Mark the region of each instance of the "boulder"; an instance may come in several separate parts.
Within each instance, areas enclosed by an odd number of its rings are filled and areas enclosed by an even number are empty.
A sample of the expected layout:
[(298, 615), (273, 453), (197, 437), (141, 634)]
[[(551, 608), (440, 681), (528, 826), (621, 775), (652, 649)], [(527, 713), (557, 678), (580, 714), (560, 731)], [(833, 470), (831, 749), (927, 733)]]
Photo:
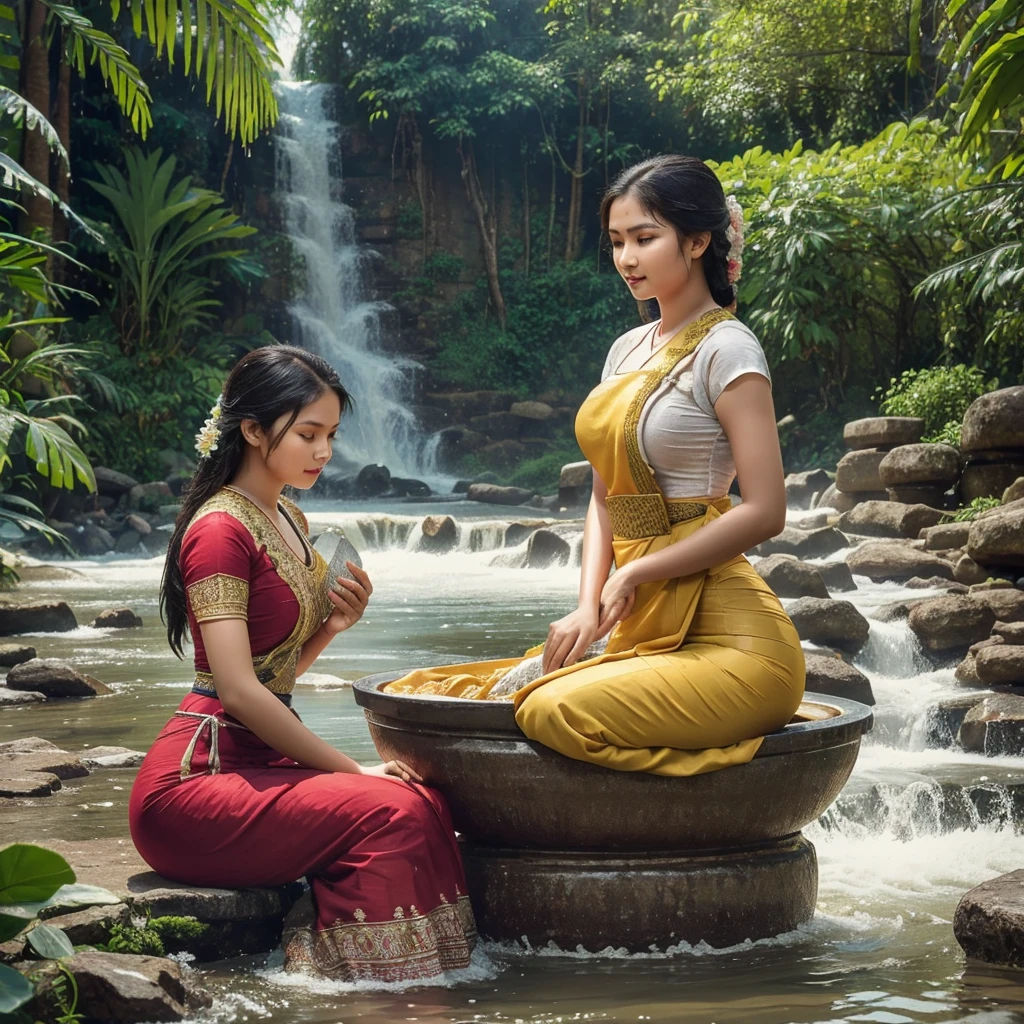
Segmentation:
[(142, 618), (130, 608), (124, 607), (113, 609), (108, 609), (98, 614), (91, 624), (92, 628), (129, 628), (140, 627), (144, 624)]
[(875, 611), (875, 616), (879, 621), (886, 622), (907, 620), (911, 610), (927, 598), (914, 598), (894, 601), (878, 606)]
[(181, 964), (168, 958), (92, 951), (84, 951), (62, 959), (59, 966), (55, 961), (31, 962), (24, 965), (39, 977), (35, 997), (29, 1005), (33, 1019), (53, 1020), (64, 1004), (66, 979), (61, 966), (74, 976), (77, 993), (77, 1011), (87, 1021), (117, 1022), (121, 1024), (178, 1021), (194, 1016), (197, 1011), (212, 1005), (212, 998), (199, 987), (193, 974), (186, 975)]
[(806, 673), (806, 690), (857, 701), (874, 706), (875, 700), (868, 678), (861, 672), (838, 657), (809, 651), (805, 653)]
[(98, 495), (109, 496), (116, 499), (130, 492), (139, 482), (127, 475), (103, 466), (95, 466), (94, 471)]
[(992, 627), (996, 621), (994, 612), (983, 602), (969, 595), (959, 594), (950, 594), (921, 602), (911, 610), (908, 620), (908, 625), (926, 651), (938, 653), (966, 648), (988, 637)]
[(879, 476), (885, 487), (928, 484), (943, 485), (944, 490), (956, 483), (960, 470), (960, 457), (957, 449), (947, 444), (928, 443), (903, 445), (890, 450), (879, 463)]
[(509, 523), (505, 532), (503, 546), (507, 548), (518, 546), (535, 531), (545, 525), (545, 521), (540, 519), (534, 520), (518, 520)]
[(391, 474), (389, 468), (381, 464), (371, 464), (362, 467), (356, 476), (355, 483), (355, 489), (357, 494), (363, 497), (378, 497), (385, 494), (390, 490), (391, 482)]
[(964, 467), (958, 487), (958, 496), (962, 504), (967, 504), (980, 497), (995, 497), (1000, 498), (1013, 483), (1024, 474), (1024, 452), (1018, 458), (980, 461), (973, 460)]
[(0, 743), (0, 754), (20, 754), (44, 751), (52, 752), (62, 750), (57, 745), (41, 737), (30, 736)]
[(856, 652), (867, 642), (870, 628), (868, 622), (852, 603), (844, 600), (823, 599), (814, 597), (803, 597), (791, 604), (786, 609), (800, 637), (817, 645), (837, 648), (845, 651)]
[(1024, 474), (1015, 480), (1004, 492), (1002, 496), (1002, 504), (1006, 505), (1014, 501), (1018, 501), (1024, 499)]
[(897, 541), (873, 541), (863, 544), (850, 553), (846, 560), (854, 575), (866, 576), (874, 582), (890, 581), (901, 581), (916, 576), (938, 576), (948, 579), (953, 579), (952, 565), (931, 553), (917, 550), (905, 543)]
[(558, 497), (560, 504), (570, 507), (588, 504), (592, 492), (593, 472), (591, 464), (585, 461), (566, 464), (562, 467), (559, 480)]
[(946, 488), (942, 485), (898, 485), (886, 487), (887, 500), (892, 502), (909, 505), (923, 505), (933, 508), (941, 508), (947, 505)]
[(136, 513), (130, 513), (125, 516), (124, 522), (128, 529), (132, 530), (141, 536), (146, 536), (152, 532), (152, 525), (142, 516)]
[(130, 909), (126, 903), (110, 905), (101, 905), (46, 918), (46, 924), (59, 928), (65, 933), (73, 945), (97, 945), (109, 941), (111, 930), (114, 925), (126, 925), (131, 923)]
[(950, 593), (961, 593), (965, 595), (968, 591), (968, 587), (960, 583), (940, 577), (934, 576), (929, 578), (919, 577), (914, 577), (906, 581), (903, 585), (909, 589), (936, 589), (946, 591)]
[(965, 452), (972, 452), (999, 449), (1024, 449), (1024, 384), (990, 392), (976, 399), (969, 407), (964, 416), (960, 447)]
[(28, 604), (15, 605), (0, 603), (0, 635), (11, 635), (46, 632), (66, 632), (76, 629), (78, 624), (74, 614), (65, 601), (47, 601)]
[(824, 469), (819, 468), (802, 472), (788, 474), (785, 478), (787, 505), (790, 508), (807, 509), (811, 507), (811, 501), (814, 495), (824, 493), (831, 485), (832, 481)]
[(1005, 643), (989, 646), (977, 652), (975, 656), (975, 671), (981, 682), (989, 686), (1002, 685), (1024, 685), (1024, 646)]
[(829, 595), (825, 582), (815, 567), (805, 564), (792, 555), (774, 554), (759, 560), (754, 568), (779, 598), (791, 598), (807, 596), (827, 599)]
[(849, 592), (857, 589), (849, 566), (844, 560), (820, 564), (815, 567), (830, 592)]
[(533, 491), (523, 488), (484, 483), (475, 483), (470, 485), (466, 497), (471, 500), (494, 505), (511, 506), (521, 505), (533, 496)]
[(882, 416), (866, 418), (849, 422), (844, 426), (843, 438), (847, 447), (854, 450), (884, 447), (889, 448), (913, 444), (919, 441), (923, 433), (925, 424), (923, 419), (915, 417)]
[(954, 672), (954, 676), (957, 681), (969, 686), (980, 687), (985, 686), (977, 672), (977, 657), (982, 651), (995, 646), (1002, 646), (1005, 642), (1002, 637), (993, 636), (972, 645), (965, 656), (957, 665)]
[(507, 411), (489, 413), (481, 416), (470, 418), (469, 425), (473, 431), (477, 431), (494, 440), (518, 439), (524, 422), (518, 417)]
[(954, 936), (969, 958), (995, 964), (1014, 966), (1024, 966), (1024, 869), (1019, 869), (984, 882), (970, 890), (962, 897), (954, 913), (953, 924)]
[(880, 492), (884, 493), (885, 489), (879, 474), (879, 467), (886, 453), (874, 448), (864, 450), (851, 451), (842, 457), (837, 465), (835, 485), (839, 491), (849, 494), (864, 492)]
[(832, 482), (826, 490), (819, 495), (813, 506), (815, 508), (832, 508), (841, 513), (848, 511), (858, 503), (855, 496), (843, 493)]
[(986, 692), (978, 692), (941, 701), (929, 714), (927, 728), (927, 746), (949, 748), (955, 745), (958, 732), (967, 713), (988, 696), (993, 694)]
[(429, 485), (417, 479), (396, 477), (392, 476), (391, 481), (391, 487), (390, 494), (398, 497), (419, 498), (431, 497), (433, 493)]
[(983, 590), (972, 588), (971, 594), (984, 603), (994, 612), (997, 622), (1010, 623), (1024, 622), (1024, 592), (1010, 586)]
[(986, 698), (967, 713), (958, 733), (958, 740), (965, 751), (995, 755), (1024, 753), (1024, 697), (1013, 694), (998, 694)]
[(506, 474), (513, 472), (518, 465), (528, 454), (528, 449), (523, 443), (510, 439), (487, 444), (480, 448), (476, 453), (481, 463), (487, 468), (497, 473)]
[(112, 693), (110, 689), (101, 682), (56, 659), (43, 659), (37, 658), (10, 669), (6, 679), (8, 689), (35, 691), (43, 694), (49, 698), (88, 697)]
[(55, 776), (62, 781), (75, 778), (81, 778), (89, 775), (89, 771), (76, 754), (57, 748), (25, 752), (10, 752), (0, 754), (0, 775), (15, 775), (22, 776), (36, 772)]
[(114, 769), (140, 767), (146, 753), (127, 748), (116, 746), (103, 745), (84, 749), (78, 752), (78, 756), (84, 766), (90, 770), (99, 768)]
[(55, 775), (43, 773), (29, 772), (18, 774), (13, 770), (8, 773), (0, 772), (0, 798), (38, 798), (48, 796), (61, 788), (61, 782)]
[(137, 510), (155, 511), (159, 506), (168, 502), (173, 496), (169, 486), (164, 480), (134, 485), (128, 493), (128, 504), (130, 509)]
[(925, 550), (935, 551), (956, 548), (962, 548), (966, 546), (970, 529), (970, 522), (948, 522), (925, 528), (921, 531), (920, 536), (925, 542)]
[(102, 556), (114, 550), (116, 546), (115, 538), (109, 531), (93, 522), (86, 522), (82, 527), (69, 534), (69, 538), (77, 552), (83, 556), (90, 557)]
[(840, 517), (839, 528), (847, 533), (869, 536), (917, 538), (922, 529), (936, 526), (944, 516), (942, 512), (924, 505), (909, 505), (886, 501), (864, 501)]
[(426, 517), (422, 523), (422, 535), (419, 545), (420, 549), (433, 553), (446, 553), (456, 546), (458, 538), (458, 531), (454, 519), (450, 516), (435, 515)]
[(547, 568), (556, 565), (568, 565), (571, 558), (572, 546), (563, 529), (557, 526), (552, 528), (541, 528), (531, 534), (528, 542), (525, 563), (525, 567), (537, 569)]
[(134, 530), (128, 529), (123, 532), (117, 539), (113, 550), (117, 553), (126, 554), (130, 554), (135, 552), (139, 549), (142, 539), (141, 535)]
[(513, 416), (528, 420), (541, 421), (549, 419), (554, 414), (554, 409), (546, 403), (538, 401), (521, 401), (510, 404), (509, 411)]
[(780, 534), (758, 545), (755, 552), (761, 556), (776, 554), (792, 554), (799, 558), (826, 557), (848, 546), (850, 540), (842, 533), (833, 527), (825, 527), (817, 530), (805, 531), (787, 525)]
[(513, 394), (509, 392), (486, 390), (458, 392), (428, 393), (425, 397), (430, 405), (440, 408), (453, 423), (464, 423), (474, 416), (506, 410), (515, 399)]
[(1009, 623), (997, 621), (993, 628), (992, 633), (993, 637), (998, 637), (1008, 644), (1013, 645), (1024, 645), (1024, 621)]
[(464, 426), (460, 425), (447, 428), (441, 431), (438, 440), (438, 457), (441, 462), (449, 464), (457, 461), (465, 455), (475, 453), (489, 443), (488, 436)]
[(0, 644), (0, 667), (9, 668), (35, 658), (37, 653), (35, 647), (14, 643)]

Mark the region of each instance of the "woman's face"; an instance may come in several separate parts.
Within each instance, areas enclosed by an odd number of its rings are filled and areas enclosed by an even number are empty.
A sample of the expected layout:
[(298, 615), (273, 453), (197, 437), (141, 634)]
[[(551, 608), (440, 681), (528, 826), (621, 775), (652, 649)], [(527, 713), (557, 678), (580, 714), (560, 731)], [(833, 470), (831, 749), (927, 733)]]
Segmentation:
[(266, 468), (281, 484), (307, 490), (314, 484), (332, 456), (332, 443), (338, 429), (341, 411), (340, 402), (334, 392), (327, 390), (320, 398), (303, 408), (274, 449), (268, 452), (269, 443), (283, 429), (291, 414), (280, 417), (273, 425), (267, 435), (261, 435), (261, 448), (264, 454)]
[(693, 239), (680, 239), (675, 228), (660, 221), (657, 216), (646, 211), (634, 196), (627, 194), (613, 201), (610, 208), (608, 231), (612, 246), (615, 266), (637, 300), (657, 298), (663, 302), (684, 287), (689, 279), (690, 271), (687, 265), (696, 253)]

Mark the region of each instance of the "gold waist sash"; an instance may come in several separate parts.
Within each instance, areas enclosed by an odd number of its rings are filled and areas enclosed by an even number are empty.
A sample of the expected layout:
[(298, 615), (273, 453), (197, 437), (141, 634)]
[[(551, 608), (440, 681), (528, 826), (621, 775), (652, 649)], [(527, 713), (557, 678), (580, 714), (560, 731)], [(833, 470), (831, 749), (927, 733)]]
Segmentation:
[(607, 496), (606, 504), (613, 535), (617, 538), (632, 540), (668, 534), (676, 524), (704, 516), (708, 508), (708, 503), (693, 501), (665, 499), (658, 493), (647, 494)]

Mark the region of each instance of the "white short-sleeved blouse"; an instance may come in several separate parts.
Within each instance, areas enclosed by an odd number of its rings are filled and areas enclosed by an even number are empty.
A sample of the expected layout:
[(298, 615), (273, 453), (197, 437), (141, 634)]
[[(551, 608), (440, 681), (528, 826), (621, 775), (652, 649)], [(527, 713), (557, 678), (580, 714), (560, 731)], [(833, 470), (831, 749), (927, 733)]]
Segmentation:
[[(719, 497), (727, 493), (735, 477), (735, 465), (730, 445), (713, 407), (729, 383), (748, 373), (756, 373), (771, 381), (766, 357), (754, 333), (737, 320), (726, 320), (713, 326), (692, 354), (680, 360), (644, 405), (638, 429), (641, 454), (653, 470), (658, 486), (666, 498)], [(653, 327), (647, 323), (624, 334), (612, 345), (605, 363), (602, 381), (615, 373), (627, 355)]]

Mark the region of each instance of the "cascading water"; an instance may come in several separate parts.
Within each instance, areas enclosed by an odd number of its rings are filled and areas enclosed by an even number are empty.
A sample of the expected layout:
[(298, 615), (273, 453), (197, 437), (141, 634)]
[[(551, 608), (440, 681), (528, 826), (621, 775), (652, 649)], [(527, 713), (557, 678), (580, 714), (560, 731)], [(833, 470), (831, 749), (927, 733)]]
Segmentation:
[(303, 262), (301, 293), (289, 305), (297, 344), (323, 356), (335, 368), (354, 399), (354, 408), (343, 424), (335, 452), (354, 467), (373, 462), (386, 464), (394, 475), (431, 479), (438, 477), (430, 438), (421, 431), (409, 403), (409, 377), (416, 363), (383, 351), (381, 317), (390, 307), (367, 297), (365, 281), (372, 253), (356, 240), (354, 211), (342, 201), (343, 180), (340, 149), (341, 127), (333, 118), (333, 87), (311, 83), (281, 82), (275, 89), (280, 109), (276, 143), (276, 182), (288, 237)]

